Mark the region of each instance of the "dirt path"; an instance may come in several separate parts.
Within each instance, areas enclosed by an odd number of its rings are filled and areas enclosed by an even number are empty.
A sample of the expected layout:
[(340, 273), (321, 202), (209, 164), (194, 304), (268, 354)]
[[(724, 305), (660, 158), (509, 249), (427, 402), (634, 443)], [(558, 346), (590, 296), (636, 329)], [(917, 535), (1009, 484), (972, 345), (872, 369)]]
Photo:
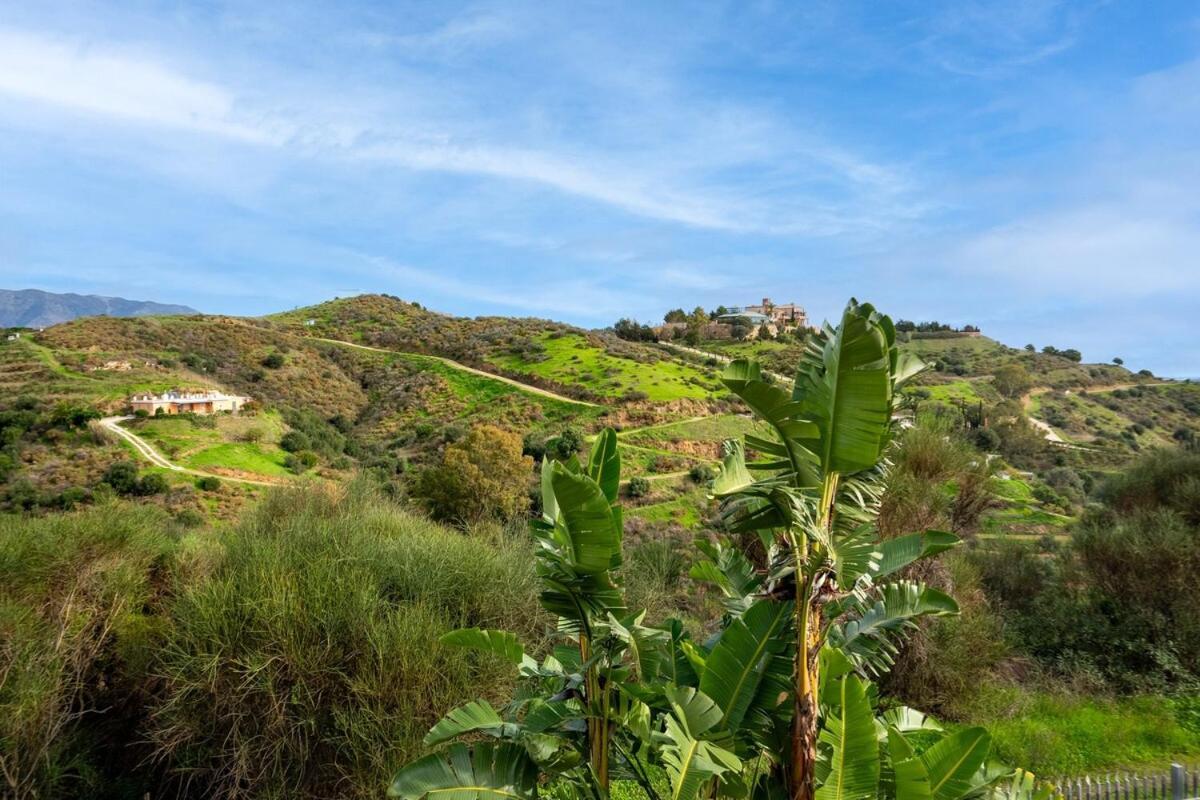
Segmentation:
[[(1041, 386), (1032, 388), (1021, 396), (1020, 401), (1021, 405), (1032, 425), (1043, 433), (1043, 437), (1048, 441), (1057, 444), (1078, 447), (1065, 439), (1047, 423), (1034, 417), (1028, 413), (1033, 397), (1056, 390), (1052, 387)], [(1063, 390), (1081, 396), (1099, 393), (1104, 393), (1133, 388), (1140, 386), (1150, 386), (1169, 385), (1170, 382), (1135, 383), (1110, 384)]]
[(319, 337), (310, 337), (316, 340), (380, 353), (416, 356), (433, 359), (455, 369), (508, 384), (523, 391), (563, 402), (589, 407), (602, 407), (598, 404), (572, 398), (506, 377), (468, 366), (444, 357), (432, 355), (385, 349), (346, 341)]
[(130, 416), (117, 416), (101, 419), (99, 424), (131, 444), (138, 453), (156, 466), (177, 472), (203, 477), (214, 477), (219, 479), (238, 483), (268, 487), (281, 485), (280, 483), (228, 476), (188, 468), (175, 464), (156, 451), (153, 446), (137, 435), (120, 426), (121, 422), (134, 418)]

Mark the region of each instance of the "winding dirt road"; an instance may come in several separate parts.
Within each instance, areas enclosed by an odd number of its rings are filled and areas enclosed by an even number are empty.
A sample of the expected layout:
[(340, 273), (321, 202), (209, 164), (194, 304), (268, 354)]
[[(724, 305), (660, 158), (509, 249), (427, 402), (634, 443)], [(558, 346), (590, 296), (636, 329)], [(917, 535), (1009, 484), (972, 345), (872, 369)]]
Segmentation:
[(133, 416), (116, 416), (100, 419), (100, 425), (131, 444), (140, 455), (156, 466), (173, 471), (203, 477), (214, 477), (219, 479), (238, 483), (268, 487), (281, 485), (280, 483), (229, 476), (187, 468), (170, 461), (157, 451), (145, 440), (120, 425), (121, 422), (131, 420)]
[(506, 377), (468, 366), (444, 357), (419, 353), (413, 353), (369, 346), (347, 341), (313, 336), (314, 340), (381, 353), (414, 356), (433, 359), (455, 369), (505, 383), (525, 392), (568, 403), (589, 407), (601, 407), (599, 404), (572, 398)]

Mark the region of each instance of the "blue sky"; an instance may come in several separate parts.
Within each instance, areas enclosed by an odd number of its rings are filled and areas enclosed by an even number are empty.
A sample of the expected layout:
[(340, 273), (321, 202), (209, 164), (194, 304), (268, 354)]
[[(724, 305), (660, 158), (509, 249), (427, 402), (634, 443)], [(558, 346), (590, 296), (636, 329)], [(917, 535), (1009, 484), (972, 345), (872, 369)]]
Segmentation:
[(389, 292), (451, 313), (535, 315), (600, 327), (623, 315), (654, 321), (669, 307), (795, 300), (817, 318), (836, 315), (849, 295), (870, 300), (894, 316), (974, 324), (1011, 345), (1078, 347), (1090, 361), (1122, 356), (1132, 366), (1177, 376), (1200, 376), (1200, 11), (1194, 2), (1012, 0), (1008, 2), (554, 3), (100, 3), (0, 2), (0, 286), (107, 294), (188, 304), (209, 312), (258, 314), (361, 292)]

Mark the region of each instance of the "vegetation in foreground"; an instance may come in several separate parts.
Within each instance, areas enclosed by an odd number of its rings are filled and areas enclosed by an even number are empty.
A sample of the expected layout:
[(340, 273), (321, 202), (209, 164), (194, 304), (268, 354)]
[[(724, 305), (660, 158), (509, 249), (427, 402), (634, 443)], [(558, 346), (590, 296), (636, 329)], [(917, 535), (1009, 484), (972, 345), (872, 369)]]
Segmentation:
[[(3, 347), (0, 472), (8, 508), (35, 515), (0, 517), (0, 675), (0, 755), (25, 787), (40, 786), (42, 795), (377, 796), (380, 776), (421, 751), (420, 734), (462, 696), (478, 693), (496, 705), (509, 695), (512, 675), (503, 666), (436, 644), (443, 631), (463, 625), (497, 625), (516, 630), (539, 659), (548, 654), (525, 538), (451, 513), (461, 530), (440, 529), (360, 487), (341, 500), (321, 489), (320, 507), (288, 491), (266, 499), (265, 517), (243, 515), (253, 488), (148, 468), (93, 425), (98, 406), (144, 378), (138, 370), (106, 375), (84, 352), (22, 340)], [(1150, 766), (1200, 754), (1193, 599), (1196, 553), (1194, 391), (1189, 384), (1096, 390), (1086, 396), (1045, 391), (1027, 398), (1035, 414), (1085, 402), (1096, 419), (1140, 420), (1141, 430), (1113, 427), (1122, 453), (1166, 445), (1122, 476), (1106, 442), (1054, 448), (1021, 421), (1019, 374), (983, 406), (986, 423), (936, 393), (964, 385), (986, 400), (989, 387), (948, 372), (917, 405), (914, 427), (898, 435), (877, 524), (884, 538), (929, 528), (955, 531), (969, 544), (926, 561), (912, 577), (955, 597), (962, 613), (922, 620), (881, 685), (885, 697), (939, 713), (948, 727), (985, 726), (998, 758), (1047, 775)], [(252, 444), (262, 452), (314, 455), (319, 473), (359, 464), (379, 487), (412, 491), (427, 469), (400, 474), (409, 457), (432, 472), (492, 411), (511, 418), (525, 439), (499, 462), (515, 479), (481, 506), (483, 520), (502, 519), (529, 501), (527, 457), (570, 460), (601, 410), (557, 416), (551, 401), (527, 417), (486, 379), (458, 371), (413, 381), (412, 358), (300, 341), (325, 354), (314, 365), (350, 376), (375, 393), (355, 420), (273, 404), (262, 412), (262, 439), (193, 420), (147, 420), (139, 425), (164, 427), (160, 449)], [(707, 505), (717, 440), (746, 433), (765, 439), (770, 428), (736, 413), (695, 420), (647, 419), (617, 436), (629, 481), (624, 482), (626, 603), (647, 608), (646, 627), (677, 616), (700, 642), (721, 628), (721, 593), (687, 578), (706, 558), (687, 541), (722, 524)], [(321, 583), (370, 587), (357, 611), (421, 633), (420, 660), (339, 612), (311, 613), (341, 597), (336, 590), (286, 577), (309, 559), (340, 557), (359, 567), (368, 541), (419, 537), (466, 563), (506, 563), (499, 579), (522, 589), (501, 607), (480, 596), (470, 613), (441, 615), (449, 591), (432, 575), (394, 580), (386, 566), (321, 570)], [(381, 682), (344, 648), (366, 649), (459, 676), (430, 690), (416, 671), (404, 686)], [(205, 628), (184, 612), (212, 581), (236, 576), (252, 602), (205, 601)], [(278, 348), (255, 355), (246, 368), (317, 379), (305, 356)], [(200, 317), (167, 333), (207, 353), (217, 321)], [(232, 703), (206, 718), (197, 698), (208, 692), (235, 690), (257, 718), (248, 721)], [(301, 608), (309, 619), (289, 630), (260, 611)], [(342, 705), (361, 686), (378, 702), (361, 715)], [(1092, 423), (1070, 411), (1060, 429), (1081, 441)], [(160, 352), (167, 364), (183, 355), (201, 371), (211, 366), (196, 352)], [(337, 641), (328, 658), (313, 658), (299, 646)], [(425, 403), (454, 410), (454, 421), (422, 416)], [(429, 552), (421, 563), (463, 579)], [(176, 630), (204, 631), (204, 640), (174, 640)], [(616, 783), (614, 794), (640, 796), (636, 784)], [(205, 521), (241, 517), (241, 523), (206, 529)], [(239, 730), (237, 741), (215, 740), (217, 730)], [(651, 782), (663, 792), (667, 773), (651, 771)], [(283, 556), (292, 538), (312, 546)], [(634, 417), (625, 409), (609, 419), (628, 426)], [(248, 322), (228, 321), (236, 342)], [(303, 686), (322, 686), (320, 696), (304, 697)], [(212, 362), (214, 376), (238, 365)], [(283, 739), (263, 748), (264, 730)], [(163, 364), (143, 369), (162, 380)], [(301, 776), (282, 765), (308, 764)], [(329, 534), (339, 524), (354, 535)]]
[(0, 659), (0, 753), (9, 792), (18, 796), (131, 797), (173, 795), (203, 797), (378, 797), (379, 776), (419, 752), (421, 735), (454, 699), (467, 692), (499, 697), (511, 679), (491, 661), (464, 658), (436, 644), (446, 630), (469, 625), (506, 626), (537, 643), (543, 632), (525, 546), (493, 528), (466, 535), (440, 527), (387, 503), (359, 484), (344, 490), (278, 489), (236, 526), (217, 532), (181, 528), (156, 508), (113, 501), (84, 511), (41, 518), (0, 518)]

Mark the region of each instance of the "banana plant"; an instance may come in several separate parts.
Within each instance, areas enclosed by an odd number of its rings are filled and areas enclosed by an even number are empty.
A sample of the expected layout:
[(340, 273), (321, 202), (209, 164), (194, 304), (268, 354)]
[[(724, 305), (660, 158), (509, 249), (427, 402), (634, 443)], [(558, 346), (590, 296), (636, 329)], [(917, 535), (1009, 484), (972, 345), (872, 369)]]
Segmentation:
[(532, 524), (541, 605), (555, 616), (556, 646), (539, 660), (510, 632), (474, 629), (451, 631), (443, 644), (476, 650), (511, 662), (519, 678), (517, 694), (500, 709), (481, 699), (453, 709), (429, 731), (424, 743), (434, 751), (396, 772), (388, 794), (408, 800), (531, 800), (547, 784), (572, 797), (606, 800), (613, 780), (633, 781), (653, 800), (771, 800), (789, 798), (825, 800), (1053, 800), (1030, 775), (989, 763), (987, 734), (975, 728), (950, 734), (917, 710), (880, 707), (872, 677), (890, 668), (902, 636), (924, 615), (957, 613), (951, 597), (895, 575), (908, 565), (956, 545), (956, 537), (932, 530), (878, 542), (872, 523), (886, 468), (885, 454), (898, 387), (920, 367), (897, 353), (890, 320), (852, 301), (838, 327), (811, 338), (790, 393), (763, 381), (757, 364), (741, 361), (730, 364), (724, 382), (775, 430), (774, 440), (751, 436), (730, 444), (712, 492), (721, 499), (726, 530), (760, 535), (769, 555), (761, 569), (727, 539), (701, 538), (691, 576), (720, 593), (726, 610), (718, 632), (704, 641), (693, 641), (677, 619), (647, 626), (644, 613), (628, 610), (620, 577), (622, 520), (616, 501), (621, 469), (616, 434), (608, 429), (597, 438), (587, 463), (545, 461), (541, 473), (543, 515)]
[[(682, 650), (686, 639), (681, 627), (653, 628), (643, 624), (644, 614), (629, 614), (619, 573), (622, 557), (622, 515), (616, 503), (621, 470), (616, 435), (610, 428), (597, 437), (586, 466), (573, 457), (565, 462), (544, 461), (541, 474), (543, 515), (532, 523), (541, 605), (555, 617), (558, 642), (551, 653), (538, 662), (512, 632), (463, 628), (444, 635), (442, 644), (476, 650), (505, 659), (515, 667), (521, 682), (518, 694), (500, 710), (480, 699), (450, 711), (426, 736), (425, 746), (440, 749), (398, 771), (390, 785), (389, 795), (416, 800), (447, 795), (457, 798), (533, 798), (542, 779), (562, 784), (578, 797), (605, 798), (614, 776), (634, 781), (653, 793), (647, 766), (650, 755), (701, 740), (712, 728), (683, 713), (704, 700), (671, 704), (665, 691), (637, 689), (641, 685), (674, 687), (674, 681), (694, 682), (694, 675)], [(733, 762), (714, 744), (703, 747), (704, 757), (681, 759), (674, 777), (680, 786), (691, 787), (731, 769)], [(482, 736), (500, 740), (469, 745), (457, 740)], [(655, 701), (660, 707), (653, 711), (642, 697)]]
[[(954, 546), (958, 539), (942, 532), (924, 532), (880, 543), (873, 525), (887, 470), (886, 456), (901, 386), (924, 368), (919, 360), (898, 350), (892, 321), (869, 305), (850, 300), (836, 329), (828, 325), (807, 340), (790, 392), (765, 380), (757, 362), (737, 359), (726, 368), (722, 381), (774, 432), (772, 438), (747, 435), (742, 442), (730, 443), (713, 491), (722, 502), (722, 516), (729, 531), (759, 534), (772, 559), (759, 591), (792, 598), (794, 649), (791, 724), (785, 767), (793, 800), (812, 800), (819, 785), (828, 798), (817, 760), (822, 713), (819, 694), (822, 649), (827, 645), (837, 649), (864, 678), (888, 669), (896, 651), (896, 640), (920, 615), (957, 613), (954, 600), (935, 590), (912, 582), (884, 580), (912, 562)], [(757, 454), (757, 460), (747, 461), (747, 450)], [(731, 586), (743, 578), (730, 576)]]

